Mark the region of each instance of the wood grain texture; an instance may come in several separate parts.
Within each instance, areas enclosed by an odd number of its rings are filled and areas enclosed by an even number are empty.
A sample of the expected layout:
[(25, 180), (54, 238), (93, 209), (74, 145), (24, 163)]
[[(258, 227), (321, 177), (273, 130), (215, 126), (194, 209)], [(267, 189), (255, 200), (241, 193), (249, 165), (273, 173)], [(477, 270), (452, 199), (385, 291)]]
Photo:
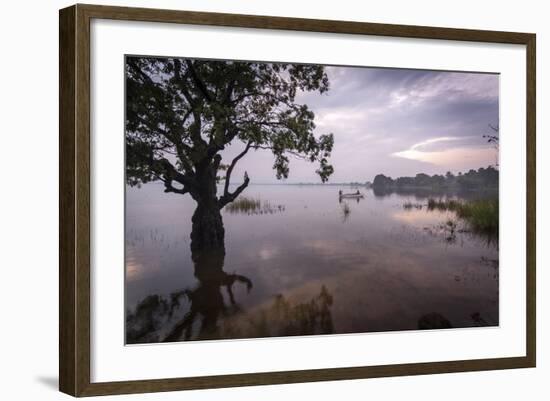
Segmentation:
[(120, 7), (79, 4), (79, 9), (86, 13), (92, 18), (100, 18), (135, 21), (141, 21), (234, 27), (268, 29), (334, 33), (386, 36), (409, 38), (416, 38), (487, 42), (524, 44), (528, 41), (530, 34), (522, 33), (464, 29), (373, 23), (295, 18), (203, 12), (121, 7)]
[[(74, 396), (83, 396), (226, 387), (396, 376), (533, 367), (536, 362), (536, 274), (535, 270), (536, 168), (535, 157), (536, 135), (536, 39), (534, 34), (352, 22), (163, 10), (87, 5), (76, 5), (60, 11), (59, 21), (60, 31), (60, 116), (60, 192), (59, 196), (60, 236), (60, 283), (59, 306), (60, 310), (59, 345), (60, 357), (59, 382), (60, 390)], [(527, 236), (526, 287), (527, 293), (526, 356), (522, 357), (342, 368), (337, 368), (182, 378), (96, 383), (90, 383), (90, 107), (90, 18), (236, 27), (414, 38), (518, 44), (527, 46)]]
[(489, 370), (519, 368), (531, 367), (529, 361), (523, 357), (509, 358), (424, 363), (341, 368), (274, 372), (184, 378), (96, 383), (85, 389), (81, 396), (92, 396), (112, 394), (121, 394), (184, 390), (265, 385), (323, 381), (332, 380), (350, 380), (371, 378), (446, 373)]
[(526, 54), (527, 72), (526, 80), (527, 96), (527, 119), (526, 123), (527, 143), (527, 196), (526, 203), (527, 207), (526, 246), (527, 253), (526, 266), (526, 292), (527, 296), (526, 309), (527, 356), (532, 367), (536, 366), (536, 35), (530, 35), (527, 44)]
[(59, 165), (59, 360), (59, 387), (61, 391), (71, 394), (75, 393), (75, 375), (76, 365), (74, 356), (76, 352), (76, 333), (74, 329), (76, 321), (75, 257), (75, 151), (76, 117), (74, 113), (76, 97), (75, 88), (75, 59), (75, 7), (60, 11), (59, 58), (59, 152), (60, 156)]

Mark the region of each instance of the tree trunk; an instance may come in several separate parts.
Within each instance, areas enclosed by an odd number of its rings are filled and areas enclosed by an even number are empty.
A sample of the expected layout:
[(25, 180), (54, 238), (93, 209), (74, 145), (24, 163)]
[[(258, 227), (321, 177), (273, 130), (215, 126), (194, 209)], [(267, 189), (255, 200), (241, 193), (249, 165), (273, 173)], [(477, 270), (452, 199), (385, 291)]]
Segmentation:
[(197, 188), (191, 194), (197, 203), (196, 209), (192, 217), (191, 248), (192, 251), (208, 251), (224, 249), (224, 228), (219, 204), (217, 196), (216, 177), (217, 167), (217, 163), (197, 167)]
[(192, 251), (215, 250), (224, 248), (224, 232), (225, 234), (221, 213), (219, 208), (216, 204), (212, 205), (211, 202), (199, 202), (192, 218), (191, 247)]

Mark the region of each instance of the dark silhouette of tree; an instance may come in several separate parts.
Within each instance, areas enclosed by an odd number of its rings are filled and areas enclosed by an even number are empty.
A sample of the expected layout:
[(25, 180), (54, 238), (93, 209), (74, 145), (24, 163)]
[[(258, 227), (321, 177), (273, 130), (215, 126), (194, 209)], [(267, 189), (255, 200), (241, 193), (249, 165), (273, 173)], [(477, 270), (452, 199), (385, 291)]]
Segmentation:
[(383, 196), (391, 193), (395, 191), (402, 192), (409, 190), (479, 190), (494, 189), (498, 188), (499, 180), (499, 173), (497, 169), (491, 165), (486, 168), (479, 168), (477, 171), (472, 169), (465, 173), (459, 172), (455, 177), (451, 172), (447, 172), (445, 176), (436, 174), (431, 176), (421, 172), (414, 177), (398, 177), (395, 180), (382, 174), (375, 176), (372, 187), (376, 196)]
[[(274, 168), (277, 179), (288, 177), (290, 155), (318, 164), (317, 173), (324, 183), (334, 171), (328, 161), (333, 145), (333, 134), (314, 136), (314, 113), (306, 106), (295, 102), (298, 91), (316, 91), (324, 94), (329, 88), (328, 78), (322, 66), (309, 65), (197, 60), (172, 58), (126, 57), (126, 175), (128, 184), (134, 186), (156, 180), (163, 181), (165, 191), (184, 195), (188, 194), (198, 203), (192, 219), (191, 247), (197, 250), (223, 247), (224, 233), (221, 209), (239, 196), (249, 184), (250, 179), (246, 171), (239, 186), (230, 191), (232, 174), (238, 162), (251, 150), (270, 150), (274, 156)], [(242, 143), (242, 151), (226, 163), (220, 154), (228, 145)], [(224, 181), (223, 192), (218, 196), (217, 183)]]

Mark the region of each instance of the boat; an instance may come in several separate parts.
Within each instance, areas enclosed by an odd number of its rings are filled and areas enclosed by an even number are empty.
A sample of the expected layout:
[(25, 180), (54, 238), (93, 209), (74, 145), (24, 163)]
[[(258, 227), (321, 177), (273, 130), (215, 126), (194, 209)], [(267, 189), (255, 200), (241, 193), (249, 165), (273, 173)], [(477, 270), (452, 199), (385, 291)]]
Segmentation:
[(344, 199), (357, 199), (364, 198), (364, 195), (358, 192), (356, 193), (351, 193), (345, 194), (341, 192), (339, 194), (339, 198)]

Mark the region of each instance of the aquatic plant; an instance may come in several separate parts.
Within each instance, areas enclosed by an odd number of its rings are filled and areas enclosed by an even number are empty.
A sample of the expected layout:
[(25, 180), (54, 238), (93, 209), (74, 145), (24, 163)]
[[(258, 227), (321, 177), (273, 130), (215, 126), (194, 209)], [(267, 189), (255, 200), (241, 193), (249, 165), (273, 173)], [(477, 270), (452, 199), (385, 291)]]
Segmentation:
[(413, 203), (409, 201), (410, 202), (406, 202), (403, 204), (403, 208), (406, 210), (412, 210), (413, 208), (419, 210), (423, 209), (423, 205), (419, 203)]
[(432, 210), (451, 211), (455, 212), (457, 216), (466, 222), (470, 230), (476, 233), (484, 234), (494, 236), (498, 236), (499, 224), (499, 203), (497, 199), (485, 200), (462, 201), (452, 200), (438, 200), (430, 198), (427, 206), (428, 210)]
[(427, 206), (428, 210), (439, 210), (443, 211), (450, 210), (454, 211), (461, 206), (461, 202), (454, 200), (444, 200), (438, 199), (430, 198), (429, 197)]
[(448, 219), (445, 224), (444, 228), (446, 233), (446, 238), (447, 242), (455, 242), (456, 240), (456, 230), (458, 225), (454, 220), (450, 219)]
[(468, 223), (472, 230), (489, 234), (494, 234), (498, 235), (499, 225), (499, 204), (497, 200), (481, 200), (479, 201), (469, 202), (462, 205), (456, 211), (458, 217), (465, 219)]
[(252, 198), (241, 196), (236, 200), (232, 203), (226, 206), (225, 210), (233, 214), (241, 214), (254, 215), (271, 214), (285, 211), (285, 206), (280, 204), (276, 205), (272, 205), (269, 201), (262, 201), (258, 198)]

